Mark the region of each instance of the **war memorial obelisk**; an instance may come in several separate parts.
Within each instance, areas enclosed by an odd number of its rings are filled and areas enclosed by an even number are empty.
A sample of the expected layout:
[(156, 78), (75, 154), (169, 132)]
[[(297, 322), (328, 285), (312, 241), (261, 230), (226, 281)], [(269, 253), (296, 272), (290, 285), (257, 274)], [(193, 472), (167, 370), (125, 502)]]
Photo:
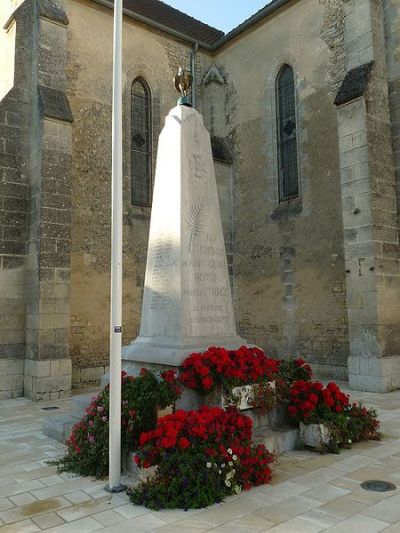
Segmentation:
[(217, 189), (209, 134), (205, 128), (200, 113), (186, 104), (189, 75), (181, 70), (175, 81), (183, 93), (177, 106), (171, 110), (166, 119), (159, 141), (143, 301), (139, 336), (129, 345), (123, 348), (123, 369), (129, 373), (135, 373), (139, 366), (179, 366), (189, 353), (206, 350), (210, 346), (222, 346), (232, 349), (237, 348), (246, 343), (237, 333), (235, 324)]

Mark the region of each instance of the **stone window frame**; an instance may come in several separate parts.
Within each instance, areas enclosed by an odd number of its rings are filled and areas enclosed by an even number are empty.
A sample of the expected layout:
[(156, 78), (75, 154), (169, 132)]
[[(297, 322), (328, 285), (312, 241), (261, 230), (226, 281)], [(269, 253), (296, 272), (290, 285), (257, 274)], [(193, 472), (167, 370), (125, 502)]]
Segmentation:
[(154, 73), (143, 63), (135, 65), (124, 73), (123, 114), (123, 125), (124, 129), (123, 133), (124, 147), (123, 163), (124, 183), (124, 200), (125, 212), (128, 214), (130, 222), (150, 219), (151, 206), (140, 206), (131, 204), (131, 191), (132, 185), (131, 172), (132, 164), (131, 141), (131, 90), (134, 80), (138, 78), (143, 78), (147, 84), (150, 92), (152, 109), (151, 111), (152, 151), (152, 155), (151, 186), (154, 187), (154, 178), (156, 165), (157, 149), (157, 142), (160, 131), (160, 86), (152, 80), (155, 79)]
[[(302, 139), (305, 134), (302, 130), (302, 113), (300, 107), (299, 89), (303, 83), (296, 59), (289, 53), (285, 53), (275, 59), (266, 77), (266, 102), (265, 121), (266, 125), (265, 146), (265, 152), (267, 161), (266, 168), (266, 194), (267, 200), (272, 208), (269, 216), (267, 216), (267, 222), (271, 220), (279, 219), (283, 216), (298, 215), (304, 216), (308, 210), (305, 209), (305, 193), (307, 189), (307, 181), (304, 175), (301, 159), (301, 151)], [(299, 191), (298, 195), (294, 198), (280, 200), (279, 190), (278, 145), (278, 131), (276, 91), (276, 83), (279, 75), (284, 65), (290, 66), (293, 70), (295, 86), (295, 107), (296, 111), (297, 147), (298, 179)]]
[[(145, 208), (151, 208), (153, 191), (153, 181), (154, 163), (153, 159), (154, 155), (154, 138), (153, 115), (153, 93), (152, 88), (146, 76), (142, 74), (137, 74), (131, 81), (130, 87), (129, 118), (129, 149), (130, 159), (129, 163), (130, 175), (130, 203), (132, 207)], [(132, 89), (135, 82), (138, 82), (142, 84), (148, 97), (149, 129), (149, 161), (150, 165), (148, 179), (149, 180), (150, 196), (149, 202), (145, 204), (133, 202), (132, 195), (132, 189), (134, 178), (132, 171), (132, 151), (133, 153), (132, 144)]]
[[(287, 63), (284, 63), (281, 68), (275, 80), (275, 95), (277, 134), (278, 168), (278, 178), (279, 203), (299, 197), (299, 184), (297, 124), (296, 81), (293, 67)], [(290, 114), (292, 129), (290, 133), (295, 137), (287, 140), (282, 137), (284, 133), (290, 136), (286, 131), (285, 121), (288, 113), (288, 102), (290, 102), (290, 111), (293, 102), (293, 110), (294, 114)], [(290, 179), (287, 179), (285, 168), (282, 168), (282, 160), (288, 159), (292, 167), (289, 173)], [(282, 79), (287, 76), (291, 77), (282, 86)], [(288, 153), (288, 142), (292, 153)], [(287, 102), (284, 97), (287, 94)], [(288, 188), (292, 189), (290, 194)], [(284, 98), (284, 103), (282, 103), (282, 98)], [(281, 156), (285, 153), (285, 157)]]

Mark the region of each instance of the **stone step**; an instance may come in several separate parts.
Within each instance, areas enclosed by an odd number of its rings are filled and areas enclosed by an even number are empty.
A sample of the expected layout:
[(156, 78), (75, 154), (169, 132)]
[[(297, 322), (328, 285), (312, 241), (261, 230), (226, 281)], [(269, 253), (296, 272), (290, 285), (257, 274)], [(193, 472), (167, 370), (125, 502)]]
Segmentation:
[(43, 433), (47, 436), (65, 444), (71, 432), (73, 425), (83, 417), (86, 413), (86, 409), (90, 404), (94, 396), (96, 396), (96, 392), (92, 392), (90, 393), (82, 394), (71, 397), (71, 409), (69, 414), (48, 415), (43, 418)]
[(273, 428), (260, 428), (253, 433), (253, 442), (256, 444), (264, 444), (267, 449), (272, 452), (273, 451), (278, 454), (295, 449), (299, 444), (299, 432), (298, 428), (291, 426), (276, 426)]
[(73, 426), (78, 420), (69, 414), (64, 414), (62, 415), (51, 415), (43, 417), (43, 433), (47, 436), (59, 442), (65, 443), (69, 437)]
[(92, 399), (98, 394), (92, 393), (78, 395), (71, 397), (71, 416), (75, 418), (75, 419), (79, 419), (86, 415), (86, 409), (92, 401)]

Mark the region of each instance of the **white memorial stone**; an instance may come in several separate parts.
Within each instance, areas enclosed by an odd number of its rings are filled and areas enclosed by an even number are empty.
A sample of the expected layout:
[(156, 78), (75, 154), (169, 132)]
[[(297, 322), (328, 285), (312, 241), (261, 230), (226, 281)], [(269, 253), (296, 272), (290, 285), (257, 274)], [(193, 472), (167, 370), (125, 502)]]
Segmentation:
[(204, 350), (213, 345), (234, 349), (246, 343), (237, 333), (235, 324), (217, 189), (209, 134), (205, 128), (200, 114), (192, 108), (183, 105), (173, 108), (167, 117), (159, 142), (143, 302), (139, 337), (123, 349), (123, 367), (128, 372), (135, 367), (134, 362), (179, 366), (190, 352)]

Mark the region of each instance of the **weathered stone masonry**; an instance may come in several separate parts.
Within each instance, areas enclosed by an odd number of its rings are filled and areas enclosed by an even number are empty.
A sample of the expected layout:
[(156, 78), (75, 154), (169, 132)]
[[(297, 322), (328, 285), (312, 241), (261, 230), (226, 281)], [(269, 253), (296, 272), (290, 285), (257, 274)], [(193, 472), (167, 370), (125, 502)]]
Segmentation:
[[(196, 101), (211, 135), (236, 316), (241, 336), (264, 347), (272, 356), (302, 356), (311, 361), (319, 376), (349, 379), (352, 387), (383, 391), (400, 387), (400, 258), (398, 238), (398, 213), (400, 153), (400, 8), (398, 0), (278, 0), (266, 6), (264, 19), (254, 21), (212, 49), (201, 45), (196, 55)], [(0, 42), (0, 58), (4, 67), (0, 79), (0, 398), (25, 394), (35, 399), (61, 397), (72, 388), (96, 383), (107, 369), (109, 330), (112, 10), (94, 0), (0, 0)], [(154, 173), (159, 130), (176, 97), (171, 80), (181, 62), (188, 69), (192, 42), (127, 15), (124, 19), (124, 255), (123, 344), (129, 343), (138, 334), (151, 207), (131, 206), (130, 93), (132, 81), (141, 75), (151, 88)], [(275, 90), (276, 76), (284, 63), (291, 65), (295, 74), (300, 195), (291, 201), (279, 202)]]
[[(3, 388), (4, 396), (25, 394), (34, 399), (61, 397), (70, 393), (71, 383), (71, 363), (69, 355), (69, 311), (71, 144), (71, 123), (73, 119), (65, 93), (66, 28), (68, 20), (64, 11), (51, 2), (28, 0), (14, 13), (16, 28), (16, 84), (4, 101), (5, 117), (5, 145), (3, 177), (3, 208), (2, 257), (3, 277), (2, 290), (6, 299), (3, 310), (9, 316), (0, 323), (6, 335), (1, 354), (1, 361), (5, 367)], [(14, 132), (9, 132), (13, 119), (12, 109), (18, 110), (14, 118)], [(19, 116), (24, 127), (17, 130)], [(14, 367), (15, 379), (9, 377)], [(14, 355), (15, 363), (6, 356)]]
[(339, 146), (341, 166), (341, 184), (347, 283), (347, 302), (350, 350), (349, 365), (349, 378), (350, 386), (357, 389), (381, 392), (400, 387), (400, 267), (394, 165), (391, 136), (384, 34), (384, 16), (382, 2), (372, 1), (349, 0), (345, 5), (346, 44), (348, 73), (335, 102), (338, 107)]

